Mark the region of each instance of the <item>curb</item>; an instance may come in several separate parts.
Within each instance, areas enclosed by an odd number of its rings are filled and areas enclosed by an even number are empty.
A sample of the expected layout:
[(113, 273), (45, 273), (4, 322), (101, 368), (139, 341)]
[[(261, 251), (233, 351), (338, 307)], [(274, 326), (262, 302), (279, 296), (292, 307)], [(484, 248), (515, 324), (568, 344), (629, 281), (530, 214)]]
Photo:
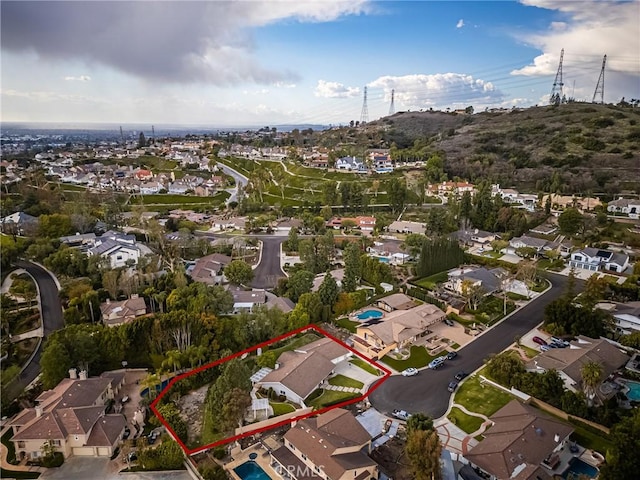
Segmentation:
[(260, 265), (262, 258), (263, 248), (264, 244), (262, 240), (259, 240), (260, 244), (260, 247), (258, 260), (256, 264), (252, 266), (252, 270), (254, 270)]

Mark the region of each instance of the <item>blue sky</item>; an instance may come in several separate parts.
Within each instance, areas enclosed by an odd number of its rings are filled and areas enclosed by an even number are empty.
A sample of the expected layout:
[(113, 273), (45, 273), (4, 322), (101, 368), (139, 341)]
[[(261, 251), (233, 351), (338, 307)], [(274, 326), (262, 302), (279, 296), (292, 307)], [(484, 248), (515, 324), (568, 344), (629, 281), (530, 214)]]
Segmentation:
[(368, 88), (369, 121), (389, 114), (391, 89), (395, 91), (395, 110), (452, 109), (473, 105), (477, 111), (489, 107), (527, 106), (546, 103), (555, 75), (561, 48), (565, 49), (563, 73), (566, 93), (580, 100), (592, 100), (604, 53), (608, 55), (605, 96), (607, 103), (640, 96), (640, 2), (537, 0), (482, 2), (373, 2), (365, 0), (306, 2), (259, 0), (231, 2), (2, 2), (1, 121), (96, 123), (134, 123), (227, 126), (255, 126), (294, 123), (341, 124), (360, 119), (364, 85)]

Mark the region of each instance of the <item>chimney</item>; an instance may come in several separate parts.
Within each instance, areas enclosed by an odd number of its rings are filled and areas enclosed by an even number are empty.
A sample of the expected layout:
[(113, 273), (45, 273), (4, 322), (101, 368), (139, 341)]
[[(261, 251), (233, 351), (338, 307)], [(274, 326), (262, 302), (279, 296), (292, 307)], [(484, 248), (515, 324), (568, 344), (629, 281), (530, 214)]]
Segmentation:
[(139, 294), (135, 293), (137, 294), (132, 294), (130, 298), (132, 299), (136, 299), (139, 298)]
[(86, 380), (87, 378), (87, 374), (86, 370), (81, 370), (79, 374), (80, 381), (81, 380)]
[(37, 418), (41, 417), (43, 413), (43, 409), (41, 405), (37, 405), (35, 408), (35, 410), (36, 418)]
[(72, 369), (69, 369), (69, 378), (74, 380), (78, 378), (77, 371), (78, 370), (74, 368), (70, 368)]

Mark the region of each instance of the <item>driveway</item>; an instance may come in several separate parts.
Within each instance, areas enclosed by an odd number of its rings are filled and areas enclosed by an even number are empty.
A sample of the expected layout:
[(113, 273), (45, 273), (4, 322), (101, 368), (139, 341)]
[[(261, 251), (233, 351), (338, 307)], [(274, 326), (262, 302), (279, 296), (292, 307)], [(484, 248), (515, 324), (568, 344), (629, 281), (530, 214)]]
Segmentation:
[(120, 475), (118, 461), (112, 461), (107, 458), (81, 457), (76, 457), (68, 458), (61, 467), (54, 469), (47, 469), (40, 477), (40, 479), (47, 480), (87, 480), (91, 479), (110, 480), (192, 480), (187, 471), (143, 472), (128, 473)]
[[(411, 412), (423, 412), (437, 419), (446, 412), (451, 394), (447, 390), (448, 383), (460, 369), (468, 373), (474, 371), (483, 365), (484, 360), (493, 353), (499, 353), (513, 343), (516, 336), (522, 336), (542, 322), (544, 310), (547, 304), (564, 294), (567, 278), (549, 273), (548, 277), (552, 284), (551, 289), (531, 302), (502, 322), (486, 331), (469, 344), (458, 350), (459, 356), (455, 359), (447, 362), (437, 370), (424, 369), (415, 377), (392, 376), (369, 396), (370, 403), (381, 412), (390, 412), (394, 409), (401, 409)], [(581, 289), (582, 283), (578, 281), (576, 287)]]
[(237, 201), (238, 192), (238, 188), (240, 185), (245, 186), (248, 182), (248, 178), (237, 171), (219, 162), (217, 164), (218, 168), (224, 172), (224, 173), (233, 177), (237, 185), (232, 189), (228, 190), (231, 194), (227, 201), (227, 205), (232, 202)]

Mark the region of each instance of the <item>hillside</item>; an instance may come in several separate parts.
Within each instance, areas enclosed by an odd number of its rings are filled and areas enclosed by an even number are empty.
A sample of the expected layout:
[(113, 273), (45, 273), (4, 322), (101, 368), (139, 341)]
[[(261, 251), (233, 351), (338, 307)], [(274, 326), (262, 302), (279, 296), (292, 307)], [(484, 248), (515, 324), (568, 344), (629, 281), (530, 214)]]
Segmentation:
[(341, 133), (342, 141), (370, 147), (390, 147), (393, 143), (400, 149), (411, 148), (416, 139), (427, 145), (428, 153), (441, 152), (445, 159), (445, 169), (450, 177), (456, 176), (474, 181), (485, 177), (503, 185), (532, 189), (559, 189), (566, 193), (592, 192), (614, 194), (624, 191), (640, 191), (640, 109), (603, 105), (575, 103), (554, 107), (548, 106), (493, 113), (485, 112), (472, 115), (460, 115), (442, 112), (404, 112), (369, 123), (363, 128), (347, 128)]

